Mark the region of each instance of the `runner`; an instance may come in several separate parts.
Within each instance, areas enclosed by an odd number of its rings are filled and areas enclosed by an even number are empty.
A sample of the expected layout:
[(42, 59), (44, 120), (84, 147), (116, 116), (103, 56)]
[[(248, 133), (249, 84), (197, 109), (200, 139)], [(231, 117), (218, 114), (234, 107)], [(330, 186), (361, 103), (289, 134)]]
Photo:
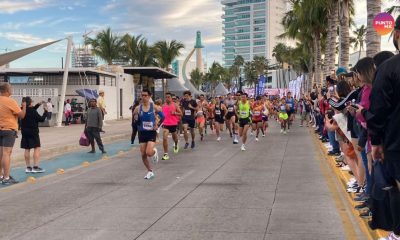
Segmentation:
[(288, 116), (287, 111), (287, 107), (285, 103), (286, 103), (285, 99), (282, 99), (279, 108), (279, 120), (281, 124), (281, 133), (286, 134), (286, 129), (289, 117)]
[(287, 107), (288, 105), (287, 115), (288, 113), (288, 117), (287, 128), (289, 132), (290, 128), (290, 127), (294, 119), (295, 107), (295, 101), (293, 97), (291, 92), (288, 92), (287, 94), (286, 103)]
[(171, 93), (166, 93), (165, 103), (164, 103), (162, 107), (162, 111), (165, 117), (165, 119), (163, 123), (163, 143), (164, 155), (161, 160), (169, 160), (168, 149), (168, 137), (169, 133), (171, 133), (174, 143), (174, 153), (178, 153), (179, 149), (178, 141), (178, 137), (177, 130), (179, 121), (181, 116), (182, 116), (182, 112), (178, 105), (177, 104), (173, 102)]
[(210, 130), (213, 132), (215, 128), (214, 129), (215, 123), (214, 125), (215, 119), (215, 114), (214, 112), (215, 106), (219, 101), (216, 100), (219, 98), (212, 98), (208, 106), (207, 107), (208, 111), (207, 117), (207, 121), (210, 127)]
[(181, 103), (182, 111), (183, 114), (182, 121), (184, 131), (184, 135), (185, 143), (184, 149), (187, 149), (189, 145), (188, 141), (189, 139), (188, 132), (188, 128), (190, 128), (192, 142), (191, 144), (191, 148), (195, 148), (195, 113), (199, 107), (194, 99), (192, 99), (191, 92), (189, 91), (185, 91), (184, 94), (184, 98)]
[(221, 139), (220, 135), (221, 129), (224, 123), (224, 116), (226, 115), (227, 111), (227, 109), (225, 105), (219, 101), (219, 97), (215, 99), (216, 103), (213, 109), (212, 108), (215, 117), (215, 121), (214, 121), (216, 132), (217, 137), (217, 141), (220, 141)]
[[(148, 157), (152, 157), (153, 163), (158, 163), (158, 152), (155, 146), (156, 138), (157, 134), (156, 130), (160, 127), (164, 119), (164, 115), (159, 107), (154, 104), (155, 103), (150, 103), (151, 93), (149, 90), (143, 90), (141, 95), (142, 99), (142, 103), (137, 107), (134, 112), (134, 116), (138, 119), (138, 125), (139, 137), (140, 149), (143, 162), (148, 171), (148, 172), (144, 178), (146, 179), (150, 179), (154, 178), (154, 173), (152, 169), (148, 160)], [(160, 120), (157, 124), (156, 120), (156, 113), (157, 113), (160, 119)]]
[(199, 99), (198, 106), (198, 110), (196, 114), (196, 123), (198, 124), (198, 128), (200, 136), (200, 140), (203, 141), (204, 137), (204, 131), (206, 120), (206, 116), (208, 109), (208, 105), (204, 95), (202, 94), (201, 94)]
[(263, 103), (261, 100), (261, 96), (257, 96), (256, 100), (253, 104), (251, 108), (252, 112), (253, 113), (251, 118), (252, 120), (252, 128), (253, 132), (256, 132), (256, 137), (255, 139), (258, 143), (259, 139), (259, 134), (260, 128), (263, 135), (264, 137), (264, 130), (262, 125), (263, 119), (263, 113), (265, 108)]
[(271, 104), (266, 96), (264, 96), (263, 99), (264, 110), (262, 114), (262, 125), (263, 133), (262, 137), (265, 137), (266, 131), (268, 127), (268, 117), (270, 113)]
[(242, 140), (242, 144), (241, 149), (242, 151), (246, 151), (245, 146), (247, 139), (247, 132), (251, 123), (250, 117), (250, 113), (251, 107), (249, 102), (247, 99), (247, 93), (242, 93), (240, 102), (238, 104), (239, 125), (239, 134)]
[[(237, 120), (236, 111), (236, 106), (237, 100), (234, 99), (230, 93), (229, 93), (227, 98), (225, 101), (225, 105), (227, 108), (227, 112), (225, 113), (226, 125), (226, 126), (228, 129), (231, 137), (234, 137), (233, 142), (234, 144), (238, 144), (237, 129), (236, 124)], [(240, 97), (240, 93), (235, 94)]]

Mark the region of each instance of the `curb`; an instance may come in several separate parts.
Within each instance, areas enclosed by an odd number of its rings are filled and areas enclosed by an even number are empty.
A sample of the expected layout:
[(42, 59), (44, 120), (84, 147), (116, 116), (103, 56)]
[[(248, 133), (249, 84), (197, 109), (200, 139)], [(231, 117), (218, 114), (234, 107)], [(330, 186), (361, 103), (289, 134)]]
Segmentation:
[[(77, 139), (76, 143), (68, 144), (63, 146), (51, 148), (43, 149), (42, 147), (41, 152), (41, 161), (44, 160), (73, 151), (81, 150), (85, 148), (87, 148), (79, 145), (78, 140), (80, 139)], [(108, 143), (116, 141), (130, 138), (131, 134), (132, 133), (127, 133), (125, 134), (121, 134), (103, 137), (102, 139), (103, 143)], [(16, 156), (12, 156), (12, 162), (11, 167), (17, 167), (21, 165), (25, 164), (24, 154), (21, 154)]]
[(363, 219), (358, 216), (359, 212), (354, 208), (357, 204), (352, 200), (355, 196), (354, 192), (349, 194), (343, 190), (346, 189), (346, 185), (352, 176), (347, 172), (346, 171), (342, 171), (335, 165), (335, 161), (334, 157), (330, 156), (328, 156), (326, 150), (327, 150), (323, 144), (317, 138), (313, 132), (310, 132), (318, 143), (318, 144), (320, 148), (324, 153), (325, 157), (328, 161), (328, 164), (330, 168), (343, 185), (343, 188), (342, 188), (348, 202), (352, 208), (352, 212), (355, 217), (359, 223), (366, 231), (370, 235), (371, 239), (378, 239), (388, 237), (389, 233), (383, 230), (373, 230), (369, 228), (368, 221), (370, 219)]

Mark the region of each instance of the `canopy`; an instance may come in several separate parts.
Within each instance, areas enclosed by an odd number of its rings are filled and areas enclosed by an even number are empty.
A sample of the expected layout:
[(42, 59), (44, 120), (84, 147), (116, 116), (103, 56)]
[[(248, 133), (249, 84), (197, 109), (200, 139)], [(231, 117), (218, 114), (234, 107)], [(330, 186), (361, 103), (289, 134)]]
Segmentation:
[(170, 92), (183, 92), (188, 90), (177, 78), (173, 78), (167, 81), (167, 90)]
[(57, 42), (61, 41), (63, 39), (59, 39), (61, 40), (58, 40), (31, 47), (15, 51), (10, 52), (3, 54), (0, 55), (0, 66), (2, 66), (22, 57), (41, 49)]
[(226, 95), (230, 92), (224, 87), (226, 86), (222, 85), (224, 84), (220, 82), (216, 87), (215, 89), (215, 93), (217, 96)]
[(97, 99), (99, 96), (97, 92), (97, 90), (87, 89), (79, 89), (75, 91), (79, 96), (83, 97), (87, 100), (93, 99)]

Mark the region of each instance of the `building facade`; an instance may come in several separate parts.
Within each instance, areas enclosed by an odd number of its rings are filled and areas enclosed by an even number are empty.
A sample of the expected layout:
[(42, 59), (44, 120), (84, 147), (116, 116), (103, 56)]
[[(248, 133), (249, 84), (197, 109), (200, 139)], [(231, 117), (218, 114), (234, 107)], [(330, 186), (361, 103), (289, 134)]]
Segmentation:
[(280, 23), (287, 9), (287, 0), (222, 0), (224, 14), (222, 15), (223, 23), (223, 58), (225, 67), (230, 67), (233, 63), (235, 56), (240, 55), (247, 61), (253, 60), (254, 56), (263, 56), (268, 59), (272, 59), (272, 51), (276, 43), (283, 42), (276, 38), (285, 31)]

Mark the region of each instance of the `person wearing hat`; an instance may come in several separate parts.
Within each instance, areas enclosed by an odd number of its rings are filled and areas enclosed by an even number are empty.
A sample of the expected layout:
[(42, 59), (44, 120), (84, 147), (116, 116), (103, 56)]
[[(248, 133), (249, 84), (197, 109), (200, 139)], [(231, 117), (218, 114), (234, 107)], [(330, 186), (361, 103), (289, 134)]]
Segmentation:
[(105, 123), (104, 120), (104, 116), (107, 114), (105, 102), (104, 95), (105, 95), (104, 90), (99, 90), (99, 96), (97, 102), (98, 106), (100, 109), (102, 113), (103, 125), (104, 127)]

